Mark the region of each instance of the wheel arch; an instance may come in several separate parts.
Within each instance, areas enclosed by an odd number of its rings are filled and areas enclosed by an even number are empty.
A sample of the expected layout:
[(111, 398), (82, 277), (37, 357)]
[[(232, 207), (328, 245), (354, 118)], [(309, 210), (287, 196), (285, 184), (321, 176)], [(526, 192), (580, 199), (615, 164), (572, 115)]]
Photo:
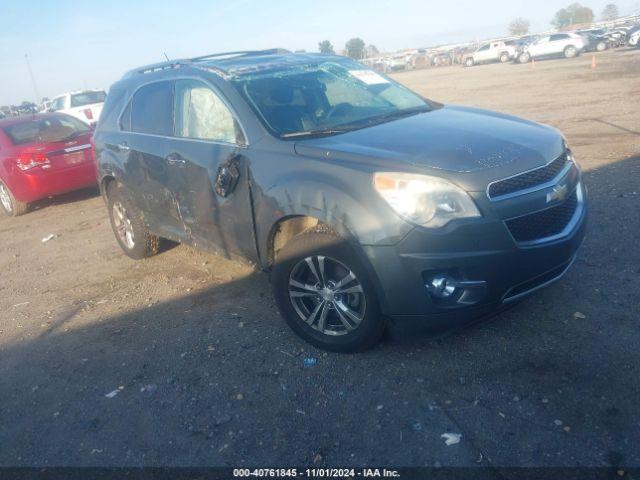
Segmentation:
[(109, 172), (104, 174), (100, 179), (99, 183), (99, 187), (102, 197), (106, 199), (107, 190), (112, 183), (115, 182), (117, 183), (117, 179), (113, 173)]
[(353, 245), (392, 245), (402, 239), (413, 227), (398, 217), (372, 189), (356, 190), (352, 184), (361, 185), (362, 181), (349, 182), (323, 174), (320, 179), (303, 175), (294, 175), (288, 179), (280, 179), (281, 183), (266, 190), (253, 187), (253, 206), (257, 244), (262, 266), (268, 269), (278, 249), (287, 240), (307, 229), (320, 224), (329, 228)]
[(282, 184), (277, 188), (261, 192), (255, 200), (256, 228), (261, 265), (264, 270), (270, 271), (276, 260), (278, 250), (294, 237), (308, 230), (319, 226), (332, 230), (349, 244), (370, 278), (383, 312), (388, 311), (386, 295), (379, 277), (367, 253), (365, 245), (393, 245), (402, 239), (413, 227), (403, 221), (384, 204), (384, 200), (375, 196), (367, 197), (367, 204), (351, 195), (348, 188), (337, 188), (328, 181), (320, 183), (299, 181), (290, 185)]

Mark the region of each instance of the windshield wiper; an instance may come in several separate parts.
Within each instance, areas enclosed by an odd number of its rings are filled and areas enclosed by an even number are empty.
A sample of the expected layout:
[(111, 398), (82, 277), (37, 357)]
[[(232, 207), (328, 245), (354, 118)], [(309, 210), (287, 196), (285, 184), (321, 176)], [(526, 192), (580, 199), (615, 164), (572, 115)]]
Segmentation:
[(338, 127), (330, 127), (332, 128), (318, 129), (298, 132), (294, 132), (281, 135), (281, 138), (294, 138), (298, 137), (319, 136), (336, 134), (340, 133), (344, 133), (353, 129), (357, 127), (346, 127), (342, 128)]
[(431, 111), (430, 106), (423, 106), (394, 111), (368, 118), (365, 118), (352, 123), (340, 125), (333, 127), (298, 132), (294, 132), (281, 135), (281, 138), (288, 138), (305, 137), (320, 136), (344, 133), (350, 131), (364, 128), (394, 119), (425, 112)]
[(424, 105), (426, 106), (415, 107), (406, 109), (398, 110), (372, 117), (367, 120), (368, 125), (373, 125), (378, 124), (383, 122), (408, 116), (420, 113), (431, 111), (431, 107)]

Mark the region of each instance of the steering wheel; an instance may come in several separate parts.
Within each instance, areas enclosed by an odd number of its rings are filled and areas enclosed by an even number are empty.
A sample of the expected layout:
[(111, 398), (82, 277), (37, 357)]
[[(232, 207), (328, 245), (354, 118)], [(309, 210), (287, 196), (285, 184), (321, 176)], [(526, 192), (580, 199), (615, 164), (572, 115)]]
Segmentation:
[(331, 108), (327, 114), (325, 118), (330, 119), (335, 115), (343, 114), (347, 111), (353, 108), (353, 107), (350, 103), (342, 102), (344, 103), (339, 103), (332, 107)]

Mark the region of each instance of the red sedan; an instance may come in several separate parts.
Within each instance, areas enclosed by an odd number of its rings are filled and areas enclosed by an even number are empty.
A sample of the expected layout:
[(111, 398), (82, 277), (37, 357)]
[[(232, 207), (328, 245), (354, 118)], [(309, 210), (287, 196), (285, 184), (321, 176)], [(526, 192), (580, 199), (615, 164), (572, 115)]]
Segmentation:
[(10, 216), (17, 216), (26, 213), (30, 202), (51, 196), (96, 185), (96, 170), (91, 142), (93, 132), (87, 124), (66, 114), (56, 113), (46, 113), (0, 120), (0, 204), (5, 213)]

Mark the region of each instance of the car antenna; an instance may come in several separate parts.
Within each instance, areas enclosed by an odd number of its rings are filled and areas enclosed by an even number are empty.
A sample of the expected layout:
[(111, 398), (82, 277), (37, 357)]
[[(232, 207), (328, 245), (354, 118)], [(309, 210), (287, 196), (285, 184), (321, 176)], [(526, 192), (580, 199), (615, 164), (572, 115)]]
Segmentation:
[(166, 53), (167, 52), (163, 52), (164, 55), (168, 63), (169, 61), (170, 63), (170, 60)]

